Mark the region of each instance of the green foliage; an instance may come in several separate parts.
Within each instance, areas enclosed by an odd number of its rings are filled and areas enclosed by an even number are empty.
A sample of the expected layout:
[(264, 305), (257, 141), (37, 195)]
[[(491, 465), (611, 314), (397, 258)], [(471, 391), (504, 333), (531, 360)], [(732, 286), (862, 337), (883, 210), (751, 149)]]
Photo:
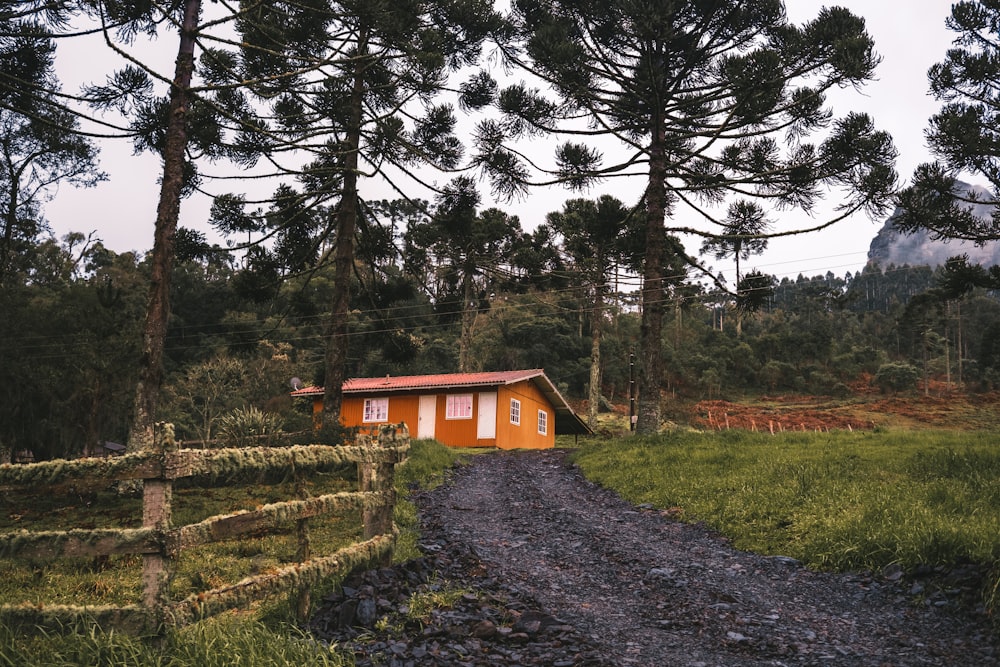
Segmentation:
[(55, 74), (55, 43), (46, 29), (33, 20), (30, 9), (25, 13), (4, 11), (0, 20), (3, 36), (0, 40), (0, 61), (5, 75), (0, 83), (0, 125), (3, 129), (3, 145), (0, 151), (0, 286), (7, 287), (28, 282), (41, 265), (36, 263), (41, 258), (36, 252), (40, 239), (48, 230), (42, 208), (60, 184), (91, 188), (106, 177), (98, 168), (98, 151), (92, 139), (79, 132), (80, 122), (77, 116), (63, 106), (60, 85)]
[(904, 363), (887, 363), (879, 367), (874, 377), (874, 382), (883, 392), (894, 393), (913, 390), (920, 376), (920, 371), (912, 365)]
[(918, 432), (861, 433), (788, 433), (777, 436), (730, 431), (718, 434), (672, 432), (660, 437), (638, 438), (585, 445), (573, 458), (591, 480), (613, 489), (633, 503), (651, 503), (691, 521), (703, 521), (733, 539), (736, 548), (794, 557), (816, 568), (842, 570), (877, 569), (894, 562), (908, 568), (920, 565), (945, 565), (968, 561), (994, 565), (1000, 560), (1000, 455), (988, 433)]
[(584, 338), (580, 320), (576, 318), (568, 318), (562, 310), (567, 307), (580, 308), (581, 303), (570, 295), (560, 294), (531, 293), (523, 295), (510, 295), (479, 316), (471, 348), (478, 368), (544, 368), (549, 376), (558, 382), (567, 382), (573, 395), (584, 395), (586, 388), (589, 363), (589, 340)]
[(944, 105), (930, 120), (926, 135), (931, 152), (939, 162), (919, 165), (913, 176), (913, 184), (899, 194), (901, 213), (897, 225), (905, 231), (927, 230), (933, 237), (966, 239), (981, 243), (997, 239), (1000, 213), (996, 208), (969, 207), (969, 203), (981, 203), (992, 199), (991, 193), (960, 187), (955, 177), (960, 171), (987, 178), (995, 195), (1000, 186), (1000, 148), (997, 141), (996, 128), (1000, 119), (1000, 96), (994, 84), (1000, 71), (1000, 48), (996, 39), (1000, 31), (1000, 9), (994, 2), (964, 1), (953, 4), (945, 25), (958, 35), (942, 61), (932, 66), (928, 73), (931, 93)]
[(33, 284), (0, 288), (0, 441), (14, 449), (31, 449), (38, 458), (66, 457), (94, 450), (104, 440), (123, 442), (126, 435), (123, 424), (131, 405), (135, 364), (138, 358), (139, 326), (144, 296), (142, 271), (131, 253), (115, 255), (98, 244), (90, 244), (81, 237), (71, 236), (62, 243), (46, 242), (37, 251), (45, 254), (45, 268)]
[[(240, 355), (222, 350), (200, 361), (185, 364), (179, 372), (172, 374), (165, 388), (161, 417), (177, 426), (179, 438), (207, 441), (220, 436), (219, 428), (237, 429), (233, 415), (240, 414), (246, 430), (254, 428), (250, 420), (257, 420), (256, 428), (265, 428), (259, 414), (264, 411), (274, 415), (280, 410), (284, 413), (273, 418), (280, 420), (295, 416), (289, 399), (279, 403), (273, 399), (286, 393), (288, 380), (296, 374), (296, 365), (291, 361), (294, 350), (289, 343), (258, 339), (256, 327), (261, 326), (250, 312), (243, 316), (230, 316), (230, 337), (234, 339), (246, 324), (237, 320), (250, 319), (254, 328), (246, 335), (252, 342), (250, 352)], [(272, 426), (269, 432), (278, 431)]]
[(282, 418), (277, 414), (264, 412), (252, 406), (235, 409), (220, 418), (218, 426), (218, 437), (223, 447), (237, 447), (264, 446), (277, 444), (281, 439)]

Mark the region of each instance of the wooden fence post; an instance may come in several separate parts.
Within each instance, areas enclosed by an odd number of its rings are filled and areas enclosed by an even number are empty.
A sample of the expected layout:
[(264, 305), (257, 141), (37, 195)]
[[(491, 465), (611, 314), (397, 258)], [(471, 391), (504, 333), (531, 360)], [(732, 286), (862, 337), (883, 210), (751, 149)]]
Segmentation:
[[(143, 605), (152, 613), (156, 623), (162, 626), (164, 608), (168, 600), (168, 591), (171, 574), (169, 559), (166, 549), (166, 544), (162, 544), (160, 553), (143, 555)], [(172, 483), (165, 475), (166, 470), (161, 470), (161, 477), (143, 480), (143, 527), (155, 529), (164, 533), (169, 530), (171, 518)], [(177, 450), (173, 424), (158, 423), (155, 428), (153, 450), (165, 459), (166, 454)]]
[[(301, 563), (308, 561), (311, 557), (310, 529), (308, 517), (296, 521), (297, 547), (296, 562)], [(301, 622), (308, 620), (311, 603), (310, 587), (306, 585), (301, 585), (298, 591), (295, 612), (296, 618)], [(296, 485), (296, 494), (299, 499), (304, 500), (308, 497), (305, 475), (295, 467), (294, 474)]]
[[(387, 449), (395, 449), (397, 436), (396, 427), (383, 427), (370, 443), (374, 455), (358, 464), (359, 480), (359, 490), (365, 492), (382, 492), (386, 501), (371, 509), (363, 509), (362, 514), (364, 536), (366, 540), (392, 531), (393, 517), (393, 510), (395, 503), (394, 476), (395, 458), (385, 456)], [(387, 566), (391, 563), (391, 553), (383, 558), (380, 565)]]

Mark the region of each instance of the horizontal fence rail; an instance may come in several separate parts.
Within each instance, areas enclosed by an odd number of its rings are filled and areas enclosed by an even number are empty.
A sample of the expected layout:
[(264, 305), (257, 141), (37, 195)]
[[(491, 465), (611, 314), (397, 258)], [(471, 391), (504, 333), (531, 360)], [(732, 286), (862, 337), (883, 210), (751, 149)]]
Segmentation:
[[(219, 449), (177, 449), (171, 425), (159, 425), (154, 450), (111, 458), (94, 458), (0, 465), (0, 491), (29, 486), (34, 490), (66, 484), (97, 485), (129, 480), (143, 480), (143, 528), (20, 532), (0, 535), (0, 557), (51, 558), (96, 557), (133, 554), (143, 556), (143, 595), (139, 604), (118, 606), (78, 606), (23, 603), (0, 605), (0, 622), (13, 626), (56, 630), (91, 625), (137, 635), (155, 635), (282, 592), (298, 592), (297, 612), (301, 618), (309, 611), (308, 588), (330, 577), (346, 575), (355, 568), (390, 561), (396, 534), (391, 518), (395, 500), (392, 471), (409, 453), (409, 435), (405, 425), (386, 426), (373, 433), (358, 435), (353, 446), (316, 445)], [(300, 490), (307, 474), (337, 469), (347, 464), (357, 464), (359, 490), (276, 502), (253, 510), (214, 516), (190, 525), (170, 526), (172, 482), (185, 478), (225, 479), (249, 473), (280, 472), (292, 473)], [(285, 525), (294, 520), (298, 538), (298, 562), (210, 590), (194, 593), (180, 600), (170, 600), (167, 591), (172, 562), (187, 549)], [(350, 510), (361, 510), (365, 539), (326, 556), (310, 557), (308, 520)]]

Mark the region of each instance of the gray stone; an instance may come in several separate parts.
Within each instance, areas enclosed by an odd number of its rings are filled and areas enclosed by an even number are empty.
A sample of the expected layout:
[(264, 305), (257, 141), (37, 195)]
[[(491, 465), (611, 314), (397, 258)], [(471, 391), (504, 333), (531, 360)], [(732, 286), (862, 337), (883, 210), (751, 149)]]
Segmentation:
[(375, 601), (371, 598), (365, 598), (358, 601), (357, 610), (355, 616), (356, 623), (362, 627), (367, 628), (373, 627), (378, 617)]

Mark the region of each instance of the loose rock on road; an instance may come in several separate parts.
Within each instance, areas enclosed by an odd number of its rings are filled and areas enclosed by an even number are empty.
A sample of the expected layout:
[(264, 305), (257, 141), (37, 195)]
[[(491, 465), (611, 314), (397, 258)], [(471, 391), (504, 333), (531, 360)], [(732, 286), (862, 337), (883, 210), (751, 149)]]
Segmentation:
[[(529, 452), (499, 452), (476, 457), (454, 471), (440, 488), (416, 494), (424, 536), (425, 558), (397, 568), (367, 573), (347, 585), (344, 595), (331, 597), (310, 624), (317, 635), (353, 649), (360, 665), (625, 665), (689, 667), (810, 665), (902, 667), (932, 665), (998, 665), (998, 641), (985, 616), (958, 604), (962, 587), (945, 594), (910, 595), (922, 584), (860, 574), (814, 573), (790, 558), (761, 556), (733, 549), (724, 538), (702, 527), (673, 521), (661, 512), (631, 506), (616, 495), (586, 481), (560, 449)], [(451, 586), (469, 591), (449, 609), (440, 609), (418, 625), (375, 631), (376, 618), (405, 603), (412, 591)]]

